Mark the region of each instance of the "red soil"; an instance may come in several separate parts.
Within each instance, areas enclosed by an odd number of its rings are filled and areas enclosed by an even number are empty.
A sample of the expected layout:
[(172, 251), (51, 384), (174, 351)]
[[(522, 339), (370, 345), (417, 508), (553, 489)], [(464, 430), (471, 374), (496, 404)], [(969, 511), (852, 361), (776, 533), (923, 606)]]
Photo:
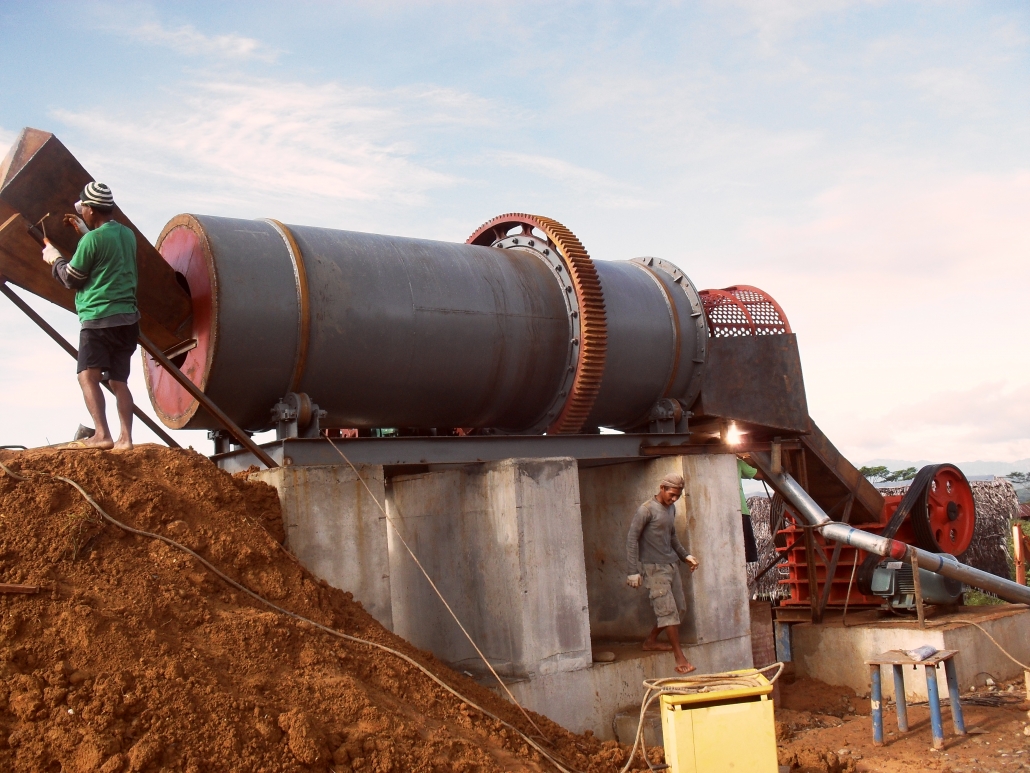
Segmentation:
[[(328, 771), (538, 771), (555, 769), (517, 735), (446, 692), (415, 668), (382, 650), (343, 641), (272, 611), (218, 579), (189, 556), (156, 540), (130, 535), (102, 521), (72, 487), (47, 477), (20, 482), (0, 473), (0, 582), (42, 585), (37, 595), (0, 594), (0, 769), (18, 771)], [(0, 460), (16, 471), (32, 470), (63, 475), (79, 482), (113, 517), (134, 527), (166, 535), (198, 552), (231, 577), (283, 607), (335, 629), (396, 648), (419, 661), (462, 694), (530, 735), (536, 733), (515, 707), (384, 629), (350, 596), (313, 577), (285, 552), (278, 499), (273, 488), (223, 473), (201, 454), (143, 445), (131, 452), (73, 451), (0, 452)], [(626, 747), (567, 731), (539, 715), (533, 717), (547, 738), (540, 741), (571, 767), (589, 773), (615, 772), (626, 761)]]

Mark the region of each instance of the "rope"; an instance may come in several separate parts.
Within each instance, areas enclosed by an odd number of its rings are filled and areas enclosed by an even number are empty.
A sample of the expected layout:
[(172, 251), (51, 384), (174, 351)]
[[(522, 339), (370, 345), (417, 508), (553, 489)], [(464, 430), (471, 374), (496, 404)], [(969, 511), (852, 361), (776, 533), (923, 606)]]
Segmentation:
[(345, 454), (333, 443), (331, 439), (325, 436), (330, 444), (351, 468), (358, 479), (375, 502), (398, 538), (451, 616), (474, 649), (513, 704), (518, 707), (527, 720), (542, 737), (546, 737), (519, 702), (515, 698), (479, 647), (473, 639), (429, 574), (406, 541), (397, 525), (371, 490), (364, 478)]
[(388, 646), (341, 632), (281, 607), (272, 602), (228, 576), (204, 558), (189, 548), (165, 536), (133, 528), (111, 516), (75, 481), (66, 477), (37, 471), (23, 471), (25, 475), (18, 475), (0, 461), (0, 469), (14, 480), (28, 481), (34, 478), (50, 478), (72, 486), (93, 508), (102, 518), (118, 528), (132, 534), (160, 541), (193, 557), (211, 572), (228, 584), (276, 612), (307, 624), (323, 632), (347, 641), (379, 649), (395, 656), (412, 665), (449, 693), (491, 719), (512, 730), (553, 765), (561, 773), (577, 773), (564, 765), (528, 735), (511, 724), (501, 719), (454, 689), (427, 668), (409, 656)]
[(1023, 663), (1018, 660), (1012, 655), (982, 626), (976, 622), (968, 621), (941, 621), (932, 623), (933, 627), (942, 627), (948, 625), (957, 625), (972, 626), (980, 630), (1006, 657), (1025, 671), (1030, 671), (1030, 666)]

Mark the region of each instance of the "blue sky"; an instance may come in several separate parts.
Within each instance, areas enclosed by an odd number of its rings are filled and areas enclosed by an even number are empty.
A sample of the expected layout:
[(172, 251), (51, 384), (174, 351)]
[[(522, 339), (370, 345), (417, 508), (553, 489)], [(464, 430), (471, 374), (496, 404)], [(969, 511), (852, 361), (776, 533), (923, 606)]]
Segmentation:
[[(22, 3), (0, 2), (0, 145), (8, 146), (23, 125), (54, 131), (95, 176), (110, 183), (122, 207), (152, 240), (171, 216), (187, 211), (461, 241), (480, 223), (503, 211), (533, 211), (556, 218), (575, 231), (596, 259), (621, 259), (649, 253), (677, 262), (700, 288), (754, 283), (778, 298), (799, 337), (812, 416), (850, 458), (1013, 459), (1030, 457), (1030, 368), (1024, 345), (1030, 221), (1030, 7), (1025, 2), (944, 2), (508, 3)], [(0, 304), (0, 389), (17, 411), (4, 413), (0, 442), (34, 444), (66, 438), (85, 414), (68, 360), (6, 304)], [(70, 337), (77, 328), (71, 314), (45, 309)], [(207, 440), (192, 432), (186, 439), (206, 451)]]

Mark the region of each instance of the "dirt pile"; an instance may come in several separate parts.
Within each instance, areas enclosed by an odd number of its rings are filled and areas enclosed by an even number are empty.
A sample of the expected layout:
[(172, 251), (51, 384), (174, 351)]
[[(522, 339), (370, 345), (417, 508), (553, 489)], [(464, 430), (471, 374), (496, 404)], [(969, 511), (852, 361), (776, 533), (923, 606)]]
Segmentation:
[[(810, 679), (781, 684), (785, 704), (795, 708), (776, 708), (779, 765), (789, 766), (791, 773), (909, 773), (916, 771), (939, 771), (943, 773), (988, 773), (1006, 770), (1030, 771), (1030, 732), (1024, 703), (1019, 700), (1025, 687), (1020, 677), (1006, 684), (963, 696), (963, 712), (969, 735), (960, 736), (953, 734), (949, 706), (943, 706), (945, 738), (944, 750), (932, 749), (929, 710), (925, 703), (909, 703), (908, 712), (910, 731), (902, 734), (898, 728), (895, 707), (889, 703), (884, 710), (884, 746), (875, 746), (872, 739), (869, 699), (860, 699), (848, 688), (830, 686)], [(857, 712), (844, 711), (840, 717), (826, 712), (849, 703), (853, 704)]]
[[(71, 486), (45, 477), (20, 483), (0, 473), (0, 582), (42, 585), (37, 595), (0, 594), (0, 769), (18, 771), (303, 771), (537, 771), (554, 769), (515, 733), (452, 696), (407, 662), (368, 646), (344, 642), (274, 612), (217, 579), (191, 557), (159, 541), (129, 535), (102, 521)], [(111, 516), (133, 527), (163, 534), (198, 552), (234, 579), (285, 608), (346, 633), (390, 646), (411, 656), (471, 700), (529, 734), (537, 734), (515, 707), (382, 628), (350, 595), (327, 586), (298, 565), (279, 544), (283, 535), (278, 499), (272, 487), (226, 475), (200, 454), (144, 445), (131, 452), (69, 451), (0, 452), (0, 460), (17, 472), (31, 470), (63, 475), (80, 483)], [(618, 770), (627, 757), (624, 746), (570, 733), (543, 717), (533, 715), (550, 748), (573, 769), (596, 773)]]

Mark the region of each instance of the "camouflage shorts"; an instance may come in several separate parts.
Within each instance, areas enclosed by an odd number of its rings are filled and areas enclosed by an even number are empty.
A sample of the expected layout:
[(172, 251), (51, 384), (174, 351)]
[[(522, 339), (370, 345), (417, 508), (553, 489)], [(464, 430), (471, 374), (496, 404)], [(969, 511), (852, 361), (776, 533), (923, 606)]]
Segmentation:
[(649, 596), (657, 621), (657, 627), (679, 626), (681, 620), (681, 614), (686, 612), (685, 598), (678, 566), (671, 564), (643, 564), (643, 585), (649, 592)]

